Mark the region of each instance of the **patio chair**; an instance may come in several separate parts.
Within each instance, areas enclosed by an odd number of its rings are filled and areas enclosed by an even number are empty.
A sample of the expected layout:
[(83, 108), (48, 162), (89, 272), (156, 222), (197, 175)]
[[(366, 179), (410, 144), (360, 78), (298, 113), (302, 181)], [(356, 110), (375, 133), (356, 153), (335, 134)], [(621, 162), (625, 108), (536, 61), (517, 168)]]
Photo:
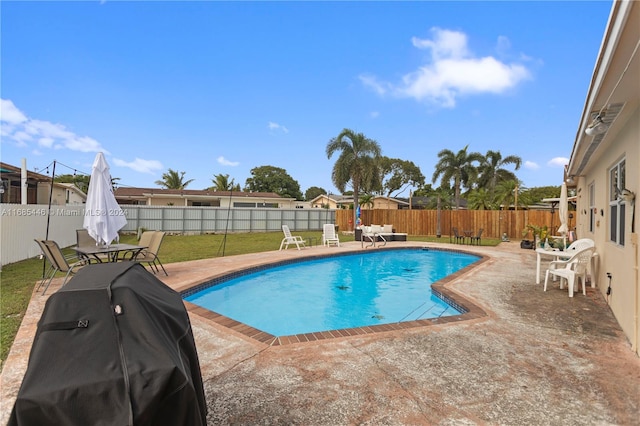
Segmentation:
[(460, 235), (457, 227), (452, 227), (452, 230), (454, 237), (456, 243), (462, 242), (463, 244), (465, 239), (464, 235)]
[(474, 244), (480, 245), (481, 243), (481, 236), (483, 232), (483, 228), (480, 228), (478, 232), (475, 236), (472, 236), (470, 237), (472, 246)]
[(339, 237), (336, 233), (334, 224), (323, 224), (323, 232), (322, 237), (323, 245), (328, 246), (334, 244), (339, 247), (340, 245)]
[(584, 238), (576, 240), (567, 247), (564, 251), (567, 252), (571, 252), (576, 250), (580, 250), (587, 247), (593, 247), (595, 246), (595, 242), (591, 239), (587, 238)]
[(136, 254), (133, 260), (140, 263), (147, 263), (152, 272), (155, 274), (159, 272), (158, 264), (161, 268), (167, 277), (169, 275), (161, 262), (158, 254), (165, 234), (165, 232), (159, 231), (144, 231), (141, 236), (138, 245), (147, 247)]
[(282, 229), (284, 234), (284, 238), (281, 242), (279, 250), (283, 250), (283, 246), (286, 250), (290, 244), (295, 244), (298, 250), (302, 247), (306, 248), (305, 242), (301, 236), (292, 236), (291, 232), (288, 225), (282, 225)]
[(43, 254), (51, 266), (36, 289), (38, 290), (44, 285), (43, 295), (45, 294), (56, 273), (59, 272), (66, 273), (62, 285), (63, 287), (65, 285), (70, 275), (74, 274), (74, 269), (85, 265), (89, 263), (88, 259), (77, 259), (70, 264), (69, 260), (74, 258), (72, 257), (69, 258), (65, 257), (57, 243), (52, 240), (39, 240), (35, 240), (39, 246)]
[(573, 297), (576, 278), (582, 281), (583, 294), (586, 295), (586, 275), (587, 267), (591, 260), (595, 247), (587, 247), (575, 252), (569, 259), (563, 260), (557, 260), (550, 262), (545, 278), (544, 291), (546, 291), (549, 278), (549, 275), (560, 278), (560, 289), (563, 289), (564, 280), (567, 280), (569, 297)]
[[(91, 237), (87, 229), (76, 229), (76, 243), (79, 248), (86, 247), (95, 247), (97, 244), (95, 240)], [(97, 254), (93, 254), (93, 259), (100, 263), (109, 261), (109, 256), (105, 253), (101, 253)]]

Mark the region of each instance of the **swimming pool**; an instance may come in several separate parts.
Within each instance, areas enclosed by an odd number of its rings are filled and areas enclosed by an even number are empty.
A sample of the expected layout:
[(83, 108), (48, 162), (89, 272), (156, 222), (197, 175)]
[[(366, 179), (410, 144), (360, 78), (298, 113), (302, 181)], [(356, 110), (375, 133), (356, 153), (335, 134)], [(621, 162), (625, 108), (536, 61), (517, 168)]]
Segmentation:
[(207, 288), (185, 296), (185, 300), (274, 336), (282, 336), (407, 322), (458, 315), (465, 310), (458, 305), (454, 307), (441, 296), (431, 293), (431, 284), (459, 271), (479, 260), (480, 256), (459, 252), (412, 248), (363, 252), (318, 258), (264, 268), (242, 276), (218, 280)]

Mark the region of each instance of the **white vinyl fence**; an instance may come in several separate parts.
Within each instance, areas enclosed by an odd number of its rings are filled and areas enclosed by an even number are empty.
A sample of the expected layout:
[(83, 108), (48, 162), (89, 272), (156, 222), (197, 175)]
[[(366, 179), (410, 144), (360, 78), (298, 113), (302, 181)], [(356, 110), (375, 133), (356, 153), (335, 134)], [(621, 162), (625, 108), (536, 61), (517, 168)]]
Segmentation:
[[(281, 226), (286, 223), (293, 231), (321, 230), (324, 223), (335, 223), (335, 211), (324, 209), (275, 209), (271, 208), (255, 209), (235, 208), (160, 206), (136, 206), (122, 205), (128, 224), (121, 231), (125, 233), (135, 233), (140, 228), (178, 234), (224, 233), (281, 231)], [(48, 239), (55, 240), (62, 248), (76, 244), (76, 234), (74, 230), (83, 228), (84, 206), (54, 206), (40, 205), (0, 204), (0, 266), (40, 255), (40, 251), (34, 239), (47, 239), (47, 220), (49, 224)]]

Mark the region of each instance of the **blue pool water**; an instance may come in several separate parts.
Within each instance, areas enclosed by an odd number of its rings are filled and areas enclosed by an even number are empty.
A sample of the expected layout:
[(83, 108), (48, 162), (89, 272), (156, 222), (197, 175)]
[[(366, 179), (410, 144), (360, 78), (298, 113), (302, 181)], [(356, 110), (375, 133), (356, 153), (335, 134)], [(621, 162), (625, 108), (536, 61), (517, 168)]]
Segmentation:
[(209, 287), (185, 298), (190, 302), (276, 336), (288, 335), (408, 321), (460, 314), (457, 310), (431, 293), (431, 284), (461, 269), (478, 260), (477, 256), (455, 252), (415, 249), (379, 251), (321, 258), (269, 268)]

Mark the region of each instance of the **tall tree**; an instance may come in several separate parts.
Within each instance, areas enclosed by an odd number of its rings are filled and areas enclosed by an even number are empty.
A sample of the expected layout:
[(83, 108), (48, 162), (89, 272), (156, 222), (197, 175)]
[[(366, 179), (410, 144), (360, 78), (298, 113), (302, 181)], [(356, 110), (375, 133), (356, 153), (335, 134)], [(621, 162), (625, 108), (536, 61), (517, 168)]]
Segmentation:
[(310, 201), (317, 197), (318, 196), (327, 194), (326, 190), (320, 187), (314, 186), (308, 188), (305, 192), (305, 200)]
[(518, 156), (512, 154), (502, 159), (502, 154), (498, 151), (488, 150), (478, 168), (479, 175), (477, 184), (478, 187), (487, 188), (491, 194), (493, 194), (497, 185), (503, 181), (517, 180), (516, 175), (503, 167), (510, 164), (514, 165), (514, 169), (518, 170), (522, 163), (522, 159)]
[(502, 205), (504, 209), (509, 209), (513, 205), (521, 206), (528, 205), (530, 202), (526, 193), (522, 193), (521, 189), (522, 187), (521, 183), (517, 180), (501, 181), (496, 187), (495, 194), (495, 199), (498, 206)]
[(490, 210), (494, 209), (495, 205), (494, 197), (488, 189), (484, 187), (479, 187), (470, 191), (468, 195), (468, 208), (474, 210)]
[(88, 189), (90, 179), (90, 175), (78, 174), (63, 174), (54, 177), (54, 182), (65, 183), (72, 183), (82, 191), (86, 193)]
[(443, 149), (438, 154), (439, 162), (436, 164), (432, 179), (433, 184), (441, 177), (441, 185), (448, 186), (452, 183), (452, 186), (455, 192), (456, 209), (460, 208), (460, 195), (462, 187), (469, 189), (473, 183), (477, 175), (477, 169), (473, 162), (481, 163), (485, 157), (476, 152), (467, 153), (468, 145), (456, 153), (448, 149)]
[(547, 198), (560, 198), (561, 186), (546, 186), (544, 187), (539, 187), (527, 188), (521, 187), (521, 196), (526, 196), (526, 202), (533, 204), (541, 202), (542, 199)]
[(216, 174), (212, 180), (213, 185), (208, 189), (216, 191), (240, 191), (240, 185), (235, 183), (233, 179), (229, 180), (229, 174)]
[(331, 139), (326, 147), (327, 158), (331, 158), (334, 153), (341, 152), (332, 170), (332, 180), (335, 186), (342, 192), (346, 190), (346, 185), (350, 182), (353, 189), (353, 203), (354, 207), (353, 218), (353, 223), (356, 224), (355, 209), (359, 201), (359, 193), (362, 182), (370, 175), (370, 171), (377, 166), (375, 164), (377, 159), (381, 154), (381, 149), (379, 144), (374, 140), (367, 138), (363, 133), (357, 133), (350, 129), (345, 128), (337, 137)]
[(302, 200), (302, 194), (300, 188), (299, 183), (288, 174), (285, 169), (272, 166), (260, 166), (250, 170), (252, 177), (248, 178), (245, 183), (245, 190), (257, 192), (272, 192), (284, 197), (293, 198), (297, 200)]
[(185, 189), (193, 180), (184, 181), (185, 172), (181, 172), (175, 171), (169, 168), (167, 172), (162, 174), (162, 179), (155, 182), (158, 185), (167, 189)]
[(417, 187), (424, 185), (425, 181), (425, 177), (421, 172), (420, 168), (411, 161), (391, 158), (383, 156), (379, 158), (379, 170), (381, 174), (381, 180), (384, 193), (386, 196), (391, 197), (393, 192), (396, 192), (396, 195), (402, 192), (410, 186)]

